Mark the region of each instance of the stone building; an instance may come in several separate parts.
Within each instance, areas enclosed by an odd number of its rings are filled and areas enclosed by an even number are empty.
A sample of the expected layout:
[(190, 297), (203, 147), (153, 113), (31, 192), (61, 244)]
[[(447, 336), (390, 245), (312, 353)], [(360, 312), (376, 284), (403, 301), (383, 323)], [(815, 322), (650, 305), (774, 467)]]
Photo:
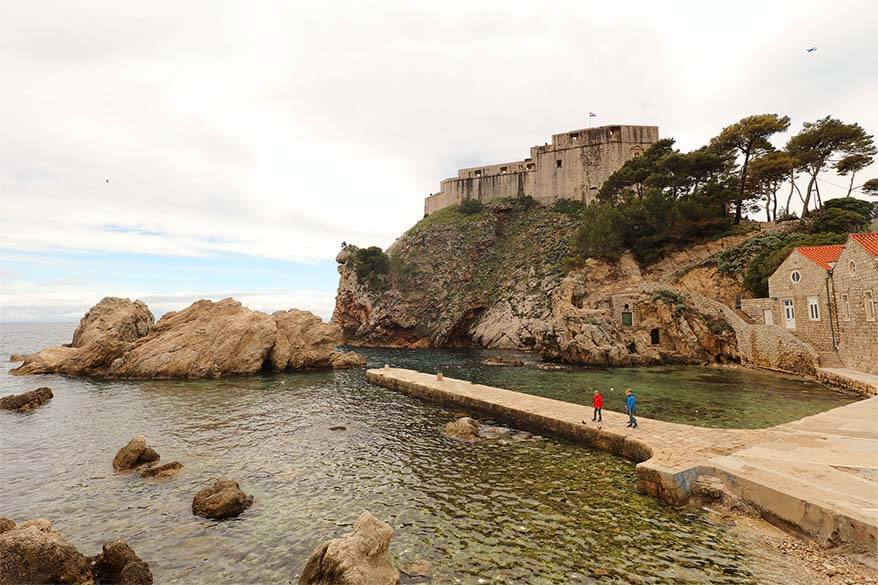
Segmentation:
[(819, 352), (832, 352), (835, 347), (835, 325), (832, 318), (831, 272), (844, 248), (843, 245), (797, 247), (769, 278), (769, 298), (776, 301), (771, 317), (775, 324), (785, 327), (798, 337), (809, 343)]
[(425, 215), (451, 205), (459, 204), (465, 199), (471, 198), (484, 202), (502, 198), (530, 196), (542, 204), (549, 205), (560, 199), (569, 199), (588, 203), (593, 200), (604, 181), (627, 161), (641, 154), (659, 139), (658, 126), (630, 126), (624, 125), (574, 130), (553, 135), (551, 144), (530, 147), (530, 157), (517, 161), (460, 169), (457, 176), (443, 180), (440, 185), (440, 191), (427, 197), (425, 201)]
[(741, 299), (741, 310), (757, 323), (782, 327), (820, 352), (823, 366), (840, 359), (839, 365), (867, 372), (878, 374), (878, 233), (850, 234), (845, 245), (802, 247), (796, 248), (769, 278), (769, 299)]
[(832, 272), (832, 278), (837, 310), (837, 349), (839, 356), (846, 367), (868, 372), (878, 375), (878, 233), (851, 234)]

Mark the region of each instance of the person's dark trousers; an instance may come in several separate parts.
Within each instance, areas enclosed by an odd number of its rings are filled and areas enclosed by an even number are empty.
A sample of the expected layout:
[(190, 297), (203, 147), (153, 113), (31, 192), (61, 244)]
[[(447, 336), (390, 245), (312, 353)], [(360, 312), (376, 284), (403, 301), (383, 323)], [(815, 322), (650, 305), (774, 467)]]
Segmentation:
[(628, 416), (629, 414), (629, 421), (628, 426), (635, 428), (637, 427), (637, 422), (634, 416), (634, 412), (629, 411)]
[(600, 408), (594, 408), (594, 410), (593, 421), (597, 421), (602, 422), (602, 409)]

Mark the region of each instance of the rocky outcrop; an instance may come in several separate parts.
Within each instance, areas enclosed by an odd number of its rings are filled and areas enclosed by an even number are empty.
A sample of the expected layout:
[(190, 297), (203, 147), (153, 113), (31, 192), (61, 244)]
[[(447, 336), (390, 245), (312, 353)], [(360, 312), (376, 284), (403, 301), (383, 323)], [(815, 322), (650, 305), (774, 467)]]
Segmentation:
[(454, 421), (447, 423), (444, 429), (444, 434), (450, 437), (468, 442), (474, 442), (478, 441), (480, 434), (480, 427), (479, 422), (469, 417), (462, 417)]
[(177, 461), (173, 461), (165, 464), (148, 467), (140, 471), (140, 476), (143, 478), (149, 478), (161, 480), (174, 478), (183, 466), (183, 464)]
[(192, 504), (192, 511), (196, 515), (211, 519), (221, 520), (238, 516), (253, 504), (253, 497), (243, 492), (236, 481), (224, 479), (216, 479), (211, 485), (202, 489), (194, 496)]
[(4, 517), (0, 517), (0, 534), (6, 532), (15, 528), (16, 524), (13, 520)]
[(393, 530), (390, 525), (379, 520), (368, 512), (364, 512), (355, 523), (352, 532), (341, 537), (329, 541), (316, 549), (309, 558), (298, 581), (299, 585), (397, 585), (400, 581), (400, 575), (391, 562), (389, 552), (389, 544), (393, 534)]
[(0, 398), (0, 409), (9, 410), (14, 410), (20, 412), (27, 412), (44, 404), (54, 396), (51, 389), (47, 387), (42, 387), (17, 395), (10, 395)]
[(122, 299), (105, 299), (86, 314), (75, 334), (72, 346), (48, 348), (25, 358), (23, 364), (11, 372), (15, 374), (63, 373), (77, 375), (148, 378), (208, 378), (235, 375), (255, 374), (265, 370), (358, 367), (365, 366), (365, 360), (353, 353), (339, 353), (334, 349), (341, 341), (341, 329), (338, 325), (324, 322), (313, 314), (295, 309), (268, 314), (250, 310), (231, 298), (216, 302), (202, 300), (181, 311), (169, 313), (153, 326), (152, 317), (144, 303)]
[(160, 459), (160, 455), (152, 448), (148, 445), (145, 437), (141, 436), (136, 436), (130, 440), (128, 444), (121, 448), (114, 457), (113, 464), (114, 470), (123, 472), (132, 470), (138, 467), (156, 462)]
[(91, 562), (83, 555), (43, 518), (25, 522), (18, 526), (0, 533), (0, 585), (45, 584), (54, 584), (58, 583), (82, 585), (90, 584), (92, 580)]
[(10, 372), (19, 375), (54, 373), (73, 375), (94, 375), (106, 372), (112, 362), (126, 350), (136, 340), (146, 335), (154, 321), (154, 317), (143, 302), (111, 297), (106, 297), (85, 314), (74, 333), (72, 344), (65, 346), (47, 348), (35, 354), (24, 356), (23, 363)]
[(100, 554), (95, 557), (93, 567), (96, 585), (152, 585), (153, 578), (147, 563), (141, 560), (126, 542), (120, 538), (112, 542), (105, 543)]

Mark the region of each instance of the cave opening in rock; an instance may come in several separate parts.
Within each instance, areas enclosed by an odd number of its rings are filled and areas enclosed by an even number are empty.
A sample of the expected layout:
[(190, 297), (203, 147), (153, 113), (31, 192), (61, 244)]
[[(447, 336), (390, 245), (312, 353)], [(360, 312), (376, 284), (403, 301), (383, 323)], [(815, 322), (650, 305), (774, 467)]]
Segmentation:
[(660, 333), (658, 328), (653, 328), (650, 332), (650, 336), (651, 344), (654, 345), (658, 345), (660, 342)]
[(444, 345), (448, 347), (473, 347), (477, 345), (472, 337), (471, 330), (473, 326), (481, 317), (484, 312), (484, 307), (478, 307), (466, 311), (458, 320), (450, 330), (446, 341)]

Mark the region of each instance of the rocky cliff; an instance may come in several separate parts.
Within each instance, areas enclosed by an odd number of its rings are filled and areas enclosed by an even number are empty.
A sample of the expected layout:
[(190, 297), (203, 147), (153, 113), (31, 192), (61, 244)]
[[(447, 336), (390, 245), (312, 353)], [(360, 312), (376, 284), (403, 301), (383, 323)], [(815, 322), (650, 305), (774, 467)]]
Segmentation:
[(479, 346), (489, 348), (524, 348), (538, 351), (546, 360), (599, 365), (635, 365), (674, 361), (694, 363), (739, 361), (735, 332), (722, 312), (705, 310), (701, 297), (717, 299), (734, 307), (735, 296), (746, 295), (740, 273), (724, 269), (718, 259), (761, 232), (758, 228), (697, 245), (671, 255), (648, 267), (641, 266), (629, 253), (612, 262), (590, 259), (573, 267), (569, 258), (578, 222), (561, 210), (500, 202), (476, 213), (464, 214), (457, 208), (448, 208), (430, 215), (401, 236), (388, 250), (387, 270), (373, 275), (359, 262), (361, 250), (350, 245), (338, 255), (340, 281), (333, 321), (342, 327), (348, 344), (415, 347)]

